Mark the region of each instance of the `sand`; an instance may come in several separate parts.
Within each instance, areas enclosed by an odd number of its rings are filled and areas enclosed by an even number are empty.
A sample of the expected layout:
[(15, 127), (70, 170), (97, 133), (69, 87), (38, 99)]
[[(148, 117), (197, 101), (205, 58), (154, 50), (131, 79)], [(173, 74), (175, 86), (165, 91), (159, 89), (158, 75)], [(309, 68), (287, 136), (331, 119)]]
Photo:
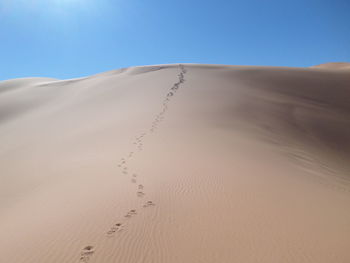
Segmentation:
[(79, 262), (127, 263), (204, 262), (247, 262), (272, 263), (289, 262), (350, 263), (350, 182), (348, 161), (350, 156), (350, 72), (347, 65), (304, 68), (232, 66), (184, 64), (137, 67), (117, 70), (75, 80), (61, 80), (38, 78), (0, 81), (0, 262), (16, 263)]
[(314, 66), (312, 66), (312, 68), (325, 69), (329, 70), (333, 69), (338, 70), (349, 70), (350, 68), (350, 63), (344, 62), (334, 62), (332, 63), (327, 63)]

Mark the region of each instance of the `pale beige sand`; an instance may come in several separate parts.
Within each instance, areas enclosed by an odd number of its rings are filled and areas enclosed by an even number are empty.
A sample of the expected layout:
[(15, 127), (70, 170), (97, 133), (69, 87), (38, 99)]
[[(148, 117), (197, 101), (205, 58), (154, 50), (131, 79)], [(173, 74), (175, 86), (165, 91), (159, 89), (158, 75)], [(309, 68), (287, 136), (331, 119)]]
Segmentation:
[(0, 262), (12, 263), (85, 262), (117, 263), (142, 262), (148, 263), (185, 262), (251, 262), (276, 263), (285, 262), (350, 263), (350, 182), (348, 162), (350, 153), (350, 71), (324, 68), (294, 68), (199, 65), (162, 65), (117, 70), (77, 80), (61, 81), (49, 79), (26, 79), (0, 82)]
[(327, 63), (314, 66), (312, 68), (328, 69), (343, 70), (349, 70), (350, 68), (350, 63), (344, 62), (336, 62), (332, 63)]

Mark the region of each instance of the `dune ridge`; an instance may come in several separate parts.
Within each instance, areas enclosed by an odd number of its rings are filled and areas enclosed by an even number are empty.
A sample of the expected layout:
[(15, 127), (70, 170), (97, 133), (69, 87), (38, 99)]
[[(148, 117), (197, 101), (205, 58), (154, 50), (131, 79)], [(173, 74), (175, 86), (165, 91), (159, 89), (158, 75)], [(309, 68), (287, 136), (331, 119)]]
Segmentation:
[(344, 70), (349, 70), (350, 68), (350, 63), (346, 62), (334, 62), (332, 63), (327, 63), (314, 66), (312, 67), (314, 68), (327, 69)]

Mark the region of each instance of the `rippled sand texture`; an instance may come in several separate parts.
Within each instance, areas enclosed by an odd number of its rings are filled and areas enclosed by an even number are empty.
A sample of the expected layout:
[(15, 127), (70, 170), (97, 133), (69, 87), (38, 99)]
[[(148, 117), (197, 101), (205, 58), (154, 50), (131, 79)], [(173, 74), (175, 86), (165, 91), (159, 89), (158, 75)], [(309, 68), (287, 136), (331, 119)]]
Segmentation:
[(254, 67), (185, 64), (138, 67), (117, 70), (75, 80), (59, 80), (43, 78), (20, 79), (0, 82), (0, 262), (23, 263), (88, 262), (115, 263), (242, 262), (277, 263), (284, 262), (350, 263), (350, 178), (348, 161), (350, 156), (350, 77), (349, 64), (337, 63), (308, 68)]

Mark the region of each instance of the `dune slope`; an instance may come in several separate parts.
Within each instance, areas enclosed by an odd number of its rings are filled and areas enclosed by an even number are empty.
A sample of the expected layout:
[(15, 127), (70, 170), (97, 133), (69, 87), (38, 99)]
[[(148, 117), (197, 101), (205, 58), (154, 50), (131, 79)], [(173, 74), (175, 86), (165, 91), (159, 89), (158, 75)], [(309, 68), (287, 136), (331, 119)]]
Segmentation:
[(348, 160), (350, 153), (350, 70), (324, 67), (304, 68), (254, 67), (185, 64), (136, 67), (116, 70), (76, 80), (25, 79), (0, 82), (0, 247), (0, 262), (32, 263), (63, 262), (150, 262), (155, 263), (174, 262), (338, 262), (343, 263), (350, 262), (350, 182)]

